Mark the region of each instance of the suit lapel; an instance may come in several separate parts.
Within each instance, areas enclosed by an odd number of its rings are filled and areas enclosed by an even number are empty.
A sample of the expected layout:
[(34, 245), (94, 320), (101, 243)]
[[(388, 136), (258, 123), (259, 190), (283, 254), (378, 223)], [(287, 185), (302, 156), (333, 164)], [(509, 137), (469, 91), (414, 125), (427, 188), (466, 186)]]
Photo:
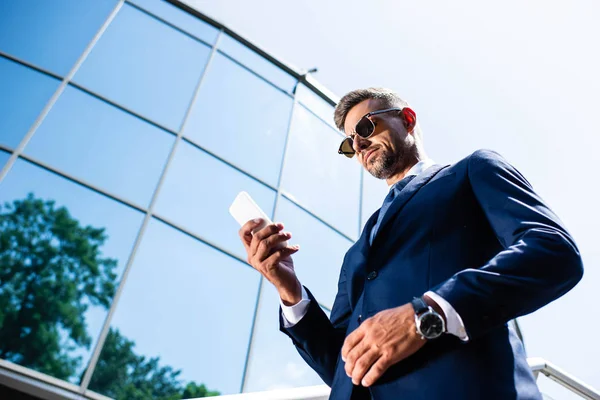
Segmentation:
[[(389, 222), (418, 191), (422, 187), (428, 182), (440, 171), (447, 166), (437, 165), (433, 165), (424, 172), (412, 180), (398, 195), (394, 200), (383, 217), (376, 236), (373, 241), (374, 245)], [(368, 239), (367, 244), (368, 246)]]

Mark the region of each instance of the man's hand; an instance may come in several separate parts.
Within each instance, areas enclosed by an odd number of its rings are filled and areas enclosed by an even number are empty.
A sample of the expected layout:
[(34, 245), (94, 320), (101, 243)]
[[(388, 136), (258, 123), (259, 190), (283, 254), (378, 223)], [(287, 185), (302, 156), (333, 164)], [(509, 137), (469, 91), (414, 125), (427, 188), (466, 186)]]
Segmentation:
[(302, 288), (295, 274), (293, 262), (291, 255), (295, 253), (299, 250), (299, 246), (290, 246), (277, 248), (277, 245), (291, 238), (291, 233), (282, 231), (284, 225), (280, 223), (268, 225), (262, 229), (252, 234), (252, 230), (258, 226), (264, 221), (260, 220), (251, 220), (240, 229), (239, 234), (247, 253), (247, 262), (263, 275), (267, 280), (273, 284), (278, 291), (283, 302), (287, 305), (292, 305), (298, 303), (302, 298)]
[(370, 386), (378, 380), (388, 368), (415, 353), (426, 343), (416, 331), (415, 316), (413, 306), (409, 303), (402, 306), (382, 311), (365, 321), (353, 332), (346, 338), (342, 350), (342, 358), (345, 362), (345, 369), (347, 374), (352, 380), (355, 385)]

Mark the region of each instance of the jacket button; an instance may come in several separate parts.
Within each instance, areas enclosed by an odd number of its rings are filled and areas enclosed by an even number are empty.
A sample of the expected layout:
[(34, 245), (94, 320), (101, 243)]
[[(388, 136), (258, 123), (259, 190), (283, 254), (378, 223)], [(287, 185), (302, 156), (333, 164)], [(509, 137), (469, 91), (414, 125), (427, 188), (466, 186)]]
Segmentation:
[(357, 320), (358, 323), (360, 324), (362, 321), (362, 315), (358, 315)]
[(371, 271), (367, 276), (367, 280), (374, 280), (378, 275), (377, 271)]

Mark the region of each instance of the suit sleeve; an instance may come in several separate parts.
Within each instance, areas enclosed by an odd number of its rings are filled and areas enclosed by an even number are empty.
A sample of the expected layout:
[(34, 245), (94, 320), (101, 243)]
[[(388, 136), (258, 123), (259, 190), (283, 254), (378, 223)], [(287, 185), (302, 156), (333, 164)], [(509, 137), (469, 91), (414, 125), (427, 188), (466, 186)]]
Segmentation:
[(336, 364), (342, 348), (351, 312), (350, 305), (346, 289), (346, 278), (345, 271), (342, 267), (338, 284), (338, 290), (331, 313), (331, 318), (327, 317), (310, 291), (306, 290), (311, 301), (303, 318), (296, 324), (291, 327), (285, 328), (282, 312), (280, 308), (280, 330), (291, 338), (301, 356), (309, 365), (323, 380), (327, 385), (331, 386), (335, 373)]
[(472, 340), (512, 319), (532, 312), (565, 294), (579, 282), (583, 274), (582, 260), (574, 241), (555, 214), (548, 208), (520, 173), (495, 152), (480, 149), (468, 159), (468, 178), (476, 199), (504, 249), (479, 268), (462, 270), (432, 290), (449, 302), (463, 319), (468, 335)]

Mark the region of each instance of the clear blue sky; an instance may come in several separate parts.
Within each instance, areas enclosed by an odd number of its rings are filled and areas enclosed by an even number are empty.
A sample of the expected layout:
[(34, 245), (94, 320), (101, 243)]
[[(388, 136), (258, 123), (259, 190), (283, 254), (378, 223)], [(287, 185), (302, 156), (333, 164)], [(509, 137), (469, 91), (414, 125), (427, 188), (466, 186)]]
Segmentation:
[[(593, 339), (600, 327), (595, 296), (600, 279), (600, 248), (596, 245), (598, 224), (596, 165), (600, 123), (598, 119), (600, 79), (597, 73), (600, 69), (597, 39), (600, 35), (600, 5), (592, 1), (504, 1), (493, 4), (471, 0), (418, 2), (374, 1), (368, 3), (352, 0), (284, 2), (274, 0), (234, 1), (186, 0), (191, 4), (279, 58), (299, 68), (320, 68), (315, 78), (339, 96), (357, 87), (385, 86), (395, 89), (412, 104), (420, 118), (429, 155), (439, 162), (454, 162), (478, 148), (491, 148), (500, 152), (523, 173), (566, 224), (580, 246), (586, 268), (584, 279), (574, 290), (558, 301), (521, 320), (529, 356), (542, 356), (596, 387), (600, 387), (600, 369), (593, 361), (600, 359), (600, 346)], [(556, 399), (562, 394), (542, 381), (542, 387)]]

